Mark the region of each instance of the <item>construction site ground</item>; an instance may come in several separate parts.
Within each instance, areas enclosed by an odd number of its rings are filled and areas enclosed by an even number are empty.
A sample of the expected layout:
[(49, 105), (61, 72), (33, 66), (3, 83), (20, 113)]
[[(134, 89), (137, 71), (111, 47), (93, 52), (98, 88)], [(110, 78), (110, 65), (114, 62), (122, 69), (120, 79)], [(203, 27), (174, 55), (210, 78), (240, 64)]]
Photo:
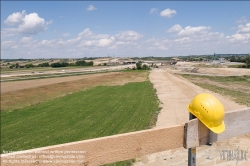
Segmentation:
[[(207, 67), (196, 67), (197, 63), (185, 62), (178, 62), (176, 65), (162, 66), (158, 69), (154, 69), (150, 72), (149, 79), (153, 84), (159, 99), (161, 102), (160, 107), (162, 107), (161, 112), (159, 113), (157, 122), (155, 128), (171, 126), (179, 124), (183, 124), (189, 120), (189, 113), (187, 110), (187, 106), (196, 95), (200, 93), (209, 93), (214, 95), (221, 101), (224, 106), (226, 111), (234, 110), (247, 107), (244, 105), (240, 105), (234, 102), (231, 98), (217, 94), (213, 92), (203, 89), (177, 74), (185, 73), (190, 74), (204, 75), (221, 76), (232, 76), (250, 75), (250, 69), (230, 68), (223, 67), (219, 68), (214, 68), (208, 65)], [(44, 101), (44, 98), (62, 96), (89, 86), (108, 85), (122, 85), (132, 81), (133, 82), (145, 81), (147, 74), (143, 75), (134, 73), (106, 73), (90, 75), (65, 77), (59, 78), (52, 78), (36, 80), (30, 80), (14, 82), (1, 82), (1, 98), (7, 100), (1, 100), (1, 105), (11, 105), (11, 100), (19, 101), (19, 103), (24, 103), (22, 107), (30, 104), (31, 103), (25, 104), (24, 100), (31, 98), (33, 94), (44, 97), (32, 100), (31, 104)], [(249, 165), (250, 155), (250, 134), (249, 134), (214, 143), (212, 146), (205, 146), (197, 147), (197, 165), (204, 165), (208, 166), (217, 165), (221, 166), (234, 165), (240, 165), (244, 164)], [(136, 159), (137, 161), (133, 166), (152, 166), (181, 165), (186, 166), (188, 162), (187, 158), (188, 154), (187, 149), (179, 148), (140, 157)], [(222, 160), (220, 154), (221, 150), (236, 150), (236, 148), (248, 151), (247, 155), (248, 163), (244, 160), (240, 161), (233, 160), (233, 161)], [(246, 91), (246, 92), (250, 92), (250, 86)]]
[[(234, 110), (247, 107), (244, 105), (240, 105), (236, 103), (229, 98), (201, 88), (190, 82), (181, 76), (173, 73), (189, 73), (194, 68), (191, 63), (179, 63), (179, 66), (170, 66), (152, 70), (149, 76), (150, 81), (154, 84), (154, 88), (156, 89), (158, 97), (161, 102), (160, 108), (162, 107), (160, 114), (159, 112), (157, 123), (155, 128), (160, 127), (177, 125), (178, 124), (183, 124), (189, 120), (189, 113), (187, 110), (187, 106), (196, 95), (200, 93), (209, 93), (217, 97), (222, 103), (224, 105), (225, 111)], [(235, 160), (229, 161), (221, 159), (220, 153), (221, 155), (222, 150), (236, 150), (236, 149), (249, 151), (246, 154), (246, 158), (250, 160), (250, 153), (248, 147), (250, 147), (250, 134), (236, 137), (226, 140), (217, 142), (210, 146), (205, 146), (197, 147), (196, 155), (197, 159), (197, 165), (204, 165), (208, 166), (217, 165), (221, 166), (236, 165), (246, 165), (250, 163), (245, 160), (239, 161)], [(155, 166), (178, 165), (184, 166), (188, 165), (188, 150), (183, 148), (175, 149), (140, 157), (136, 159), (134, 166)], [(224, 69), (204, 68), (200, 70), (204, 73), (195, 73), (202, 74), (223, 75), (227, 75), (243, 73), (249, 75), (250, 71), (249, 69), (234, 69), (226, 68)], [(231, 73), (228, 72), (230, 69)], [(187, 70), (182, 70), (186, 68)]]

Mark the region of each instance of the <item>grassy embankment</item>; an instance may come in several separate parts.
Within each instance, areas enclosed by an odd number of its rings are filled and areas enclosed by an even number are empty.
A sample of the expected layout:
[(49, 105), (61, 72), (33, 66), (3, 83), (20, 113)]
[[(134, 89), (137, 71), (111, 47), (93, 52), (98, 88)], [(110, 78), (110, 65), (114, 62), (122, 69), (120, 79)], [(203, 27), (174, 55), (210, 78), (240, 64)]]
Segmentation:
[[(136, 82), (130, 83), (120, 86), (97, 86), (84, 91), (77, 92), (58, 98), (49, 101), (45, 101), (35, 105), (25, 107), (21, 109), (13, 110), (6, 110), (1, 112), (1, 150), (10, 151), (16, 151), (58, 144), (88, 139), (105, 136), (141, 130), (151, 128), (155, 123), (158, 111), (159, 111), (158, 100), (152, 85), (148, 80), (143, 82)], [(132, 162), (131, 161), (115, 163), (114, 165), (126, 165)]]
[(184, 74), (182, 76), (197, 85), (205, 89), (211, 90), (212, 91), (229, 97), (236, 102), (243, 105), (250, 106), (250, 76), (203, 76)]

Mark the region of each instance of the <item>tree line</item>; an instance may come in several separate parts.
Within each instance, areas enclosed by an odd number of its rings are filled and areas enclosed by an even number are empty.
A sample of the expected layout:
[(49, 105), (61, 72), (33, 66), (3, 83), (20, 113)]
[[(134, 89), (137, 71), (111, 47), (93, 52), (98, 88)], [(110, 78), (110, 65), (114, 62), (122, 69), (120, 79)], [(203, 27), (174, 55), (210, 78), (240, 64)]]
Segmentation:
[(13, 64), (10, 66), (8, 67), (11, 68), (25, 68), (40, 67), (49, 67), (56, 68), (60, 67), (75, 66), (93, 66), (94, 62), (93, 64), (93, 61), (87, 62), (83, 60), (82, 61), (78, 61), (74, 63), (60, 62), (52, 63), (50, 64), (47, 62), (36, 65), (35, 65), (31, 63), (30, 63), (23, 65), (19, 65), (19, 63)]
[(243, 57), (238, 57), (232, 56), (230, 60), (230, 62), (241, 62), (246, 64), (244, 65), (239, 65), (240, 68), (250, 68), (250, 55)]

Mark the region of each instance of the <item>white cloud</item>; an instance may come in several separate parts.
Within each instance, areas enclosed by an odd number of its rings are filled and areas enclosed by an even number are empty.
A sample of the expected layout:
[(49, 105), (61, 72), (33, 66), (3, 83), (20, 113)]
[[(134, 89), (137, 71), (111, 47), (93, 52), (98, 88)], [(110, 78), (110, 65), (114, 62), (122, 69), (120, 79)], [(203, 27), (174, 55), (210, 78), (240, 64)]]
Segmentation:
[(77, 36), (79, 37), (67, 40), (67, 43), (70, 44), (74, 44), (81, 40), (81, 37)]
[(19, 47), (15, 45), (15, 46), (10, 47), (14, 49), (18, 48)]
[(4, 46), (10, 45), (14, 43), (14, 41), (8, 40), (9, 41), (5, 41), (1, 42), (1, 45)]
[(85, 40), (81, 41), (82, 42), (78, 45), (81, 47), (88, 46), (86, 47), (94, 46), (96, 42), (94, 40), (90, 40), (86, 41)]
[(163, 10), (160, 14), (160, 16), (170, 18), (172, 17), (176, 14), (178, 13), (174, 10), (172, 10), (168, 8), (168, 9)]
[(137, 32), (133, 31), (129, 30), (131, 31), (125, 31), (121, 32), (115, 36), (119, 39), (130, 40), (137, 40), (143, 37), (143, 35)]
[(168, 32), (173, 32), (177, 34), (172, 37), (174, 38), (173, 41), (175, 43), (179, 43), (198, 42), (206, 42), (215, 41), (219, 41), (224, 39), (224, 34), (222, 33), (214, 32), (210, 32), (211, 28), (212, 27), (203, 26), (191, 27), (193, 26), (188, 26), (184, 28), (180, 27), (182, 26), (178, 24), (176, 24), (167, 31)]
[(244, 43), (248, 43), (248, 40), (250, 40), (250, 35), (248, 34), (235, 34), (231, 36), (227, 36), (228, 39), (232, 42), (239, 42), (239, 41)]
[(208, 33), (208, 31), (212, 28), (210, 27), (202, 26), (194, 27), (188, 26), (186, 27), (184, 28), (186, 29), (182, 29), (178, 34), (179, 36), (183, 36), (187, 35), (185, 36), (194, 35), (199, 35)]
[(168, 30), (167, 32), (179, 32), (183, 29), (182, 28), (179, 24), (177, 24), (175, 25)]
[(8, 17), (4, 22), (5, 24), (10, 26), (12, 25), (16, 25), (18, 26), (16, 30), (19, 34), (27, 34), (31, 35), (33, 34), (37, 34), (41, 32), (44, 32), (52, 22), (52, 20), (48, 22), (45, 22), (45, 20), (43, 18), (39, 17), (37, 13), (34, 13), (26, 14), (25, 10), (23, 10), (22, 13), (18, 12), (16, 12), (8, 16)]
[(65, 33), (61, 35), (65, 37), (70, 36), (70, 34), (69, 33)]
[(247, 23), (247, 20), (244, 15), (241, 19), (237, 20), (236, 21), (237, 24), (242, 24)]
[(112, 38), (108, 38), (100, 39), (98, 45), (98, 46), (103, 47), (110, 45), (115, 39), (114, 37), (110, 37)]
[(220, 52), (227, 52), (229, 48), (237, 47), (239, 49), (241, 48), (245, 52), (249, 50), (250, 33), (243, 33), (244, 29), (248, 27), (250, 23), (239, 26), (237, 30), (243, 32), (225, 37), (223, 33), (217, 32), (212, 32), (210, 27), (206, 26), (202, 26), (190, 27), (192, 26), (182, 27), (180, 23), (169, 28), (168, 31), (174, 33), (166, 37), (162, 36), (158, 38), (148, 38), (144, 40), (143, 35), (139, 32), (129, 30), (120, 32), (116, 34), (101, 34), (92, 32), (88, 27), (75, 36), (71, 35), (69, 39), (68, 38), (50, 39), (44, 38), (38, 41), (35, 40), (35, 37), (25, 36), (7, 39), (2, 40), (1, 44), (2, 46), (1, 53), (4, 58), (21, 58), (19, 57), (28, 58), (38, 58), (42, 57), (46, 58), (57, 57), (75, 57), (77, 58), (85, 56), (105, 56), (112, 53), (118, 56), (174, 56), (182, 54), (185, 55), (192, 54)]
[(156, 8), (151, 8), (150, 13), (150, 14), (154, 14), (158, 12), (158, 9)]
[(113, 50), (117, 48), (117, 46), (115, 45), (112, 46), (107, 48)]
[(191, 41), (190, 37), (182, 37), (184, 38), (176, 39), (175, 38), (174, 42), (181, 43), (190, 42)]
[(110, 36), (106, 34), (98, 34), (92, 33), (92, 31), (88, 28), (86, 28), (86, 29), (77, 35), (81, 38), (82, 38), (98, 39), (107, 38)]
[(3, 28), (1, 31), (1, 38), (7, 37), (10, 36), (14, 36), (18, 34), (17, 29), (18, 28)]
[(250, 42), (250, 23), (248, 23), (244, 25), (240, 25), (239, 24), (237, 33), (231, 36), (227, 36), (226, 38), (230, 40), (229, 41), (233, 43), (237, 42), (246, 43)]
[(238, 28), (238, 33), (250, 33), (250, 23), (248, 23), (244, 26), (245, 25), (239, 25)]
[(162, 38), (160, 39), (151, 38), (151, 39), (146, 40), (143, 45), (144, 45), (146, 49), (151, 50), (168, 50), (170, 45), (171, 45), (171, 41), (167, 39)]
[(69, 49), (68, 52), (76, 52), (76, 50), (74, 49)]
[(81, 37), (91, 36), (92, 34), (92, 33), (89, 28), (87, 28), (82, 32), (77, 35)]
[(65, 46), (67, 43), (67, 42), (60, 39), (60, 40), (57, 41), (57, 44), (61, 46)]
[(96, 8), (92, 5), (88, 5), (90, 6), (86, 9), (89, 11), (97, 10), (97, 8)]
[(37, 44), (41, 45), (39, 46), (45, 46), (54, 47), (55, 41), (57, 40), (53, 39), (55, 40), (43, 40)]
[(31, 37), (24, 37), (20, 40), (22, 43), (26, 43), (31, 41)]
[(115, 45), (122, 45), (126, 44), (126, 42), (120, 41), (119, 41), (115, 43), (117, 44)]
[(15, 12), (12, 14), (8, 16), (8, 17), (4, 22), (5, 24), (10, 25), (20, 25), (18, 24), (22, 23), (23, 19), (24, 18), (26, 14), (25, 10), (24, 9), (21, 13), (19, 12)]
[(39, 17), (37, 13), (32, 13), (30, 14), (25, 16), (21, 25), (19, 25), (18, 30), (19, 33), (24, 34), (36, 34), (40, 32), (43, 32), (46, 28), (45, 22), (44, 19)]
[(47, 21), (45, 25), (47, 25), (45, 26), (52, 24), (53, 22), (51, 19), (48, 23)]

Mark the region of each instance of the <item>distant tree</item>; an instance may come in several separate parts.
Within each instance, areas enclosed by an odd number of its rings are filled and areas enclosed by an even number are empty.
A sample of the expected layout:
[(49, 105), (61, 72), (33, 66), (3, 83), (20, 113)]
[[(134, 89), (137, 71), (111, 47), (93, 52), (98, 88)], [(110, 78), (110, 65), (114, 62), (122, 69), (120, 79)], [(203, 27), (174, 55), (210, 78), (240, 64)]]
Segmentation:
[(91, 61), (87, 63), (89, 67), (90, 66), (93, 66), (95, 64), (93, 63), (95, 62)]
[(49, 63), (47, 62), (39, 64), (38, 63), (38, 67), (49, 67)]
[(142, 69), (145, 70), (149, 70), (150, 68), (148, 65), (144, 64), (143, 63)]
[(142, 65), (141, 61), (139, 61), (136, 63), (136, 67), (138, 70), (142, 69)]
[(56, 63), (52, 63), (51, 66), (52, 67), (54, 68), (61, 67), (61, 63), (57, 62)]
[(11, 69), (15, 66), (12, 65), (8, 67), (10, 68)]
[(62, 62), (61, 65), (61, 67), (67, 67), (69, 64), (66, 62)]
[(230, 58), (230, 62), (235, 62), (235, 56), (233, 56)]
[(84, 60), (80, 61), (78, 61), (74, 64), (77, 66), (93, 66), (93, 61), (87, 62)]
[(60, 67), (66, 67), (70, 65), (66, 62), (61, 62), (63, 63), (57, 62), (56, 63), (52, 63), (51, 66), (51, 67), (55, 68)]
[(25, 67), (28, 68), (34, 67), (35, 66), (31, 63), (27, 64), (26, 63)]
[(249, 55), (245, 57), (245, 61), (247, 69), (248, 68), (250, 68), (250, 55)]
[(17, 62), (15, 65), (15, 68), (19, 68), (19, 64)]
[(78, 61), (74, 64), (77, 66), (86, 66), (86, 61), (82, 60), (83, 61)]

